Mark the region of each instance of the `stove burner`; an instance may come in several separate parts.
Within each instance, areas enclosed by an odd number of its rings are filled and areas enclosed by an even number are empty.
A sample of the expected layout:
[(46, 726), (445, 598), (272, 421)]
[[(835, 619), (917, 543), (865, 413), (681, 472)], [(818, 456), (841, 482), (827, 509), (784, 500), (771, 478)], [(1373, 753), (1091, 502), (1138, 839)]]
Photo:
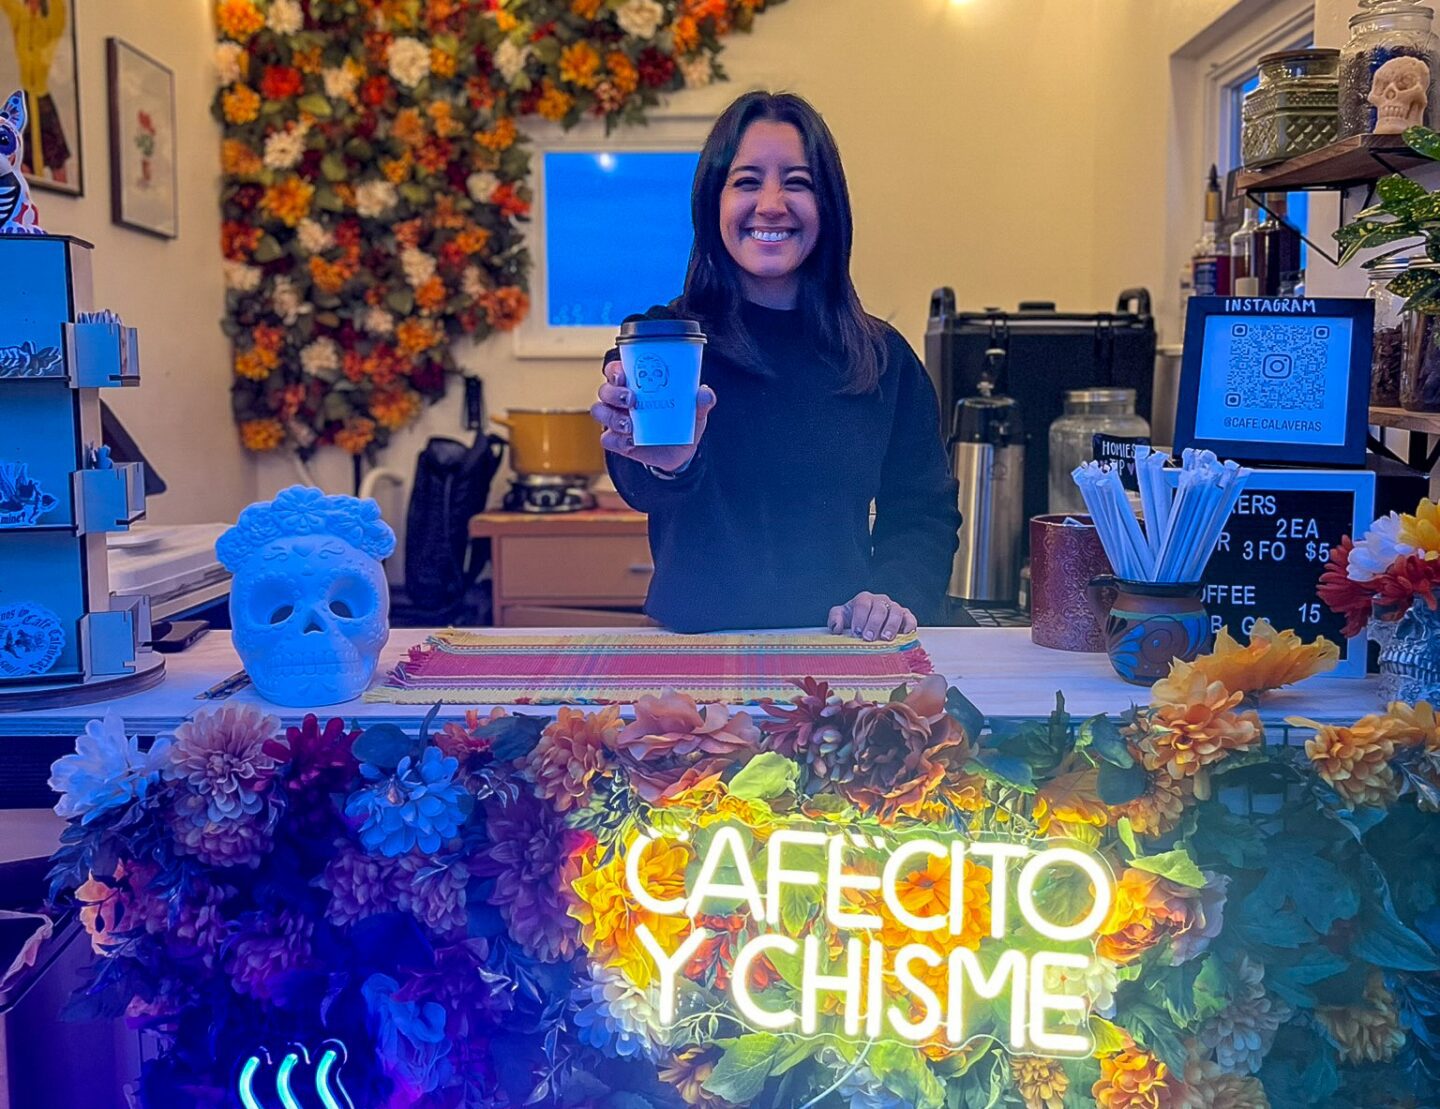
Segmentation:
[(532, 513), (565, 513), (594, 508), (596, 503), (594, 496), (588, 489), (590, 478), (586, 476), (550, 475), (517, 475), (503, 501), (504, 510)]

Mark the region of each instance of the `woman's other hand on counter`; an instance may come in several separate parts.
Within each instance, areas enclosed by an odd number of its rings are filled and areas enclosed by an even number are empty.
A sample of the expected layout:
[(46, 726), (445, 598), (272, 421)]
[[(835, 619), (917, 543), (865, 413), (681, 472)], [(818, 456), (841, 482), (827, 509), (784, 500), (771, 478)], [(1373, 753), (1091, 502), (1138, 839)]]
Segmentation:
[(851, 600), (830, 610), (827, 627), (832, 634), (853, 634), (868, 641), (879, 639), (892, 641), (897, 634), (913, 632), (919, 624), (913, 613), (887, 595), (862, 591)]
[(627, 388), (621, 361), (611, 359), (604, 367), (606, 382), (599, 387), (598, 402), (591, 407), (591, 414), (604, 428), (600, 441), (604, 449), (662, 471), (674, 473), (687, 466), (696, 453), (710, 413), (716, 402), (716, 395), (709, 386), (702, 386), (697, 395), (694, 437), (690, 445), (638, 447), (634, 445), (631, 411), (634, 404), (634, 394)]

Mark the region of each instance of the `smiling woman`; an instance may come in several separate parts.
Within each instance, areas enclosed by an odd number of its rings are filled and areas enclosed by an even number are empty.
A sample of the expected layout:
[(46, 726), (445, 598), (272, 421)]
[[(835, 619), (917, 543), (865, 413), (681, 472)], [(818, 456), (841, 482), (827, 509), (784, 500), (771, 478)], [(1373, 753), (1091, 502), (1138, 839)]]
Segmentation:
[(835, 140), (818, 112), (797, 95), (754, 92), (740, 97), (719, 117), (703, 148), (692, 191), (693, 240), (683, 294), (646, 317), (697, 321), (706, 339), (698, 391), (680, 402), (695, 409), (693, 436), (672, 446), (635, 445), (636, 381), (627, 381), (620, 361), (611, 354), (593, 413), (605, 428), (602, 439), (616, 487), (629, 504), (648, 513), (654, 568), (646, 612), (676, 631), (825, 625), (833, 632), (886, 640), (939, 618), (959, 520), (940, 437), (936, 396), (920, 363), (898, 331), (864, 312), (849, 273), (853, 233), (847, 186)]

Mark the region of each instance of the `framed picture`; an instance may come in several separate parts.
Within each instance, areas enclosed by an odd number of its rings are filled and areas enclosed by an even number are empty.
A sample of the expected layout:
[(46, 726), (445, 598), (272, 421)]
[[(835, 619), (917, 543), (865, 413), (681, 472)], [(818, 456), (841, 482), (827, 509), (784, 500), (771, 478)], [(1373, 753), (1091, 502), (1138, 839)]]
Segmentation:
[(177, 170), (174, 72), (118, 38), (107, 40), (112, 219), (116, 223), (170, 239), (178, 236), (178, 174)]
[(76, 196), (83, 195), (77, 53), (74, 0), (0, 0), (0, 96), (1, 100), (17, 89), (25, 93), (27, 111), (23, 168), (28, 182), (36, 187)]

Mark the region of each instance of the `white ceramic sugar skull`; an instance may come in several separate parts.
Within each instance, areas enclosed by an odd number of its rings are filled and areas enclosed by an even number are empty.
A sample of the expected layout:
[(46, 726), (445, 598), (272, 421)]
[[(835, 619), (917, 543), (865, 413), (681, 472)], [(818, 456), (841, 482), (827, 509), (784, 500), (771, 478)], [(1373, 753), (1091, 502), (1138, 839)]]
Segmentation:
[(354, 699), (367, 688), (388, 635), (389, 595), (381, 561), (395, 549), (395, 534), (382, 519), (375, 500), (329, 495), (315, 489), (296, 485), (279, 493), (274, 500), (247, 506), (236, 525), (222, 535), (215, 546), (221, 562), (232, 572), (231, 612), (234, 645), (259, 693), (276, 705), (316, 707)]
[(1408, 127), (1421, 124), (1428, 101), (1430, 70), (1426, 63), (1414, 57), (1403, 56), (1393, 58), (1381, 65), (1374, 74), (1368, 100), (1376, 109), (1376, 121), (1373, 130), (1375, 134), (1399, 134)]
[(1440, 611), (1432, 610), (1424, 599), (1417, 597), (1399, 622), (1393, 637), (1381, 650), (1379, 662), (1382, 679), (1388, 698), (1413, 703), (1421, 700), (1432, 701), (1440, 689)]

